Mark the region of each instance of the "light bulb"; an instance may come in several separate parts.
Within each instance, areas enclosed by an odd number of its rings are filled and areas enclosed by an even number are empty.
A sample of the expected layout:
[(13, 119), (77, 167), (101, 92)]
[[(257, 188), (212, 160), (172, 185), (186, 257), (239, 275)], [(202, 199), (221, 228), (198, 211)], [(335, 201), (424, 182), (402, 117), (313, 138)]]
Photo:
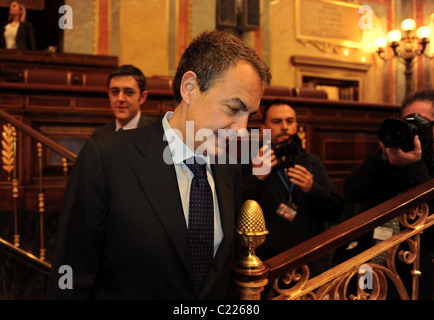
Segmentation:
[(375, 44), (377, 47), (381, 47), (384, 48), (387, 44), (387, 42), (385, 38), (383, 37), (379, 37), (375, 39)]
[(396, 42), (400, 41), (401, 37), (401, 32), (398, 30), (392, 30), (388, 32), (387, 36), (387, 40), (390, 42)]
[(413, 30), (415, 28), (416, 24), (414, 20), (412, 19), (405, 19), (401, 24), (401, 29), (405, 31)]
[(431, 35), (431, 27), (427, 26), (421, 26), (417, 31), (417, 36), (422, 39), (423, 38), (429, 38)]

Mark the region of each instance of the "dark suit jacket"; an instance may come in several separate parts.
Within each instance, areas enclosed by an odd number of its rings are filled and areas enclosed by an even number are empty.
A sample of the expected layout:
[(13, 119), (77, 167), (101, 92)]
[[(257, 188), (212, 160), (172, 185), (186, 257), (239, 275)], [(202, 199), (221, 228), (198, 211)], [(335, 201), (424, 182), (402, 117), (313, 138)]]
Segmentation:
[[(55, 254), (48, 286), (47, 298), (52, 299), (195, 299), (186, 227), (174, 166), (166, 164), (163, 159), (163, 153), (169, 145), (164, 141), (161, 121), (156, 121), (148, 126), (119, 133), (104, 134), (88, 141), (78, 156), (70, 177), (65, 195), (63, 208), (59, 224)], [(238, 165), (212, 165), (224, 236), (198, 299), (225, 299), (229, 284), (233, 254), (235, 216), (241, 204), (241, 171)], [(73, 271), (73, 289), (59, 289), (58, 282), (61, 276), (58, 269), (62, 265), (70, 265)]]
[[(33, 25), (29, 22), (21, 22), (18, 29), (16, 37), (16, 44), (18, 50), (36, 50), (36, 43)], [(6, 44), (4, 36), (5, 28), (7, 23), (2, 26), (1, 32), (0, 45), (1, 48), (6, 48)]]
[[(112, 121), (94, 130), (92, 134), (92, 137), (96, 137), (98, 135), (102, 133), (110, 132), (114, 132), (116, 128), (116, 124), (115, 120)], [(142, 127), (147, 125), (155, 121), (156, 119), (157, 118), (152, 118), (145, 116), (142, 112), (139, 120), (138, 127)]]

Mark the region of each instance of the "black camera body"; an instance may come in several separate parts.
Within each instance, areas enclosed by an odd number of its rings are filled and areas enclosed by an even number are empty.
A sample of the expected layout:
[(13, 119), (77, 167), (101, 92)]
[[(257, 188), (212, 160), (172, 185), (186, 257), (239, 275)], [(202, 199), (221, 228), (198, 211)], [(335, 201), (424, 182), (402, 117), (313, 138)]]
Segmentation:
[(431, 154), (433, 146), (433, 122), (417, 113), (413, 113), (406, 116), (403, 120), (393, 119), (386, 119), (381, 125), (378, 131), (378, 137), (385, 147), (394, 147), (399, 148), (405, 152), (410, 151), (414, 149), (414, 137), (418, 135), (422, 148), (423, 155), (431, 157)]
[(300, 154), (301, 150), (301, 141), (297, 134), (295, 134), (290, 136), (290, 138), (272, 146), (272, 149), (278, 161), (277, 165), (273, 168), (274, 170), (285, 169), (290, 167), (294, 165), (294, 158), (293, 160), (294, 155)]

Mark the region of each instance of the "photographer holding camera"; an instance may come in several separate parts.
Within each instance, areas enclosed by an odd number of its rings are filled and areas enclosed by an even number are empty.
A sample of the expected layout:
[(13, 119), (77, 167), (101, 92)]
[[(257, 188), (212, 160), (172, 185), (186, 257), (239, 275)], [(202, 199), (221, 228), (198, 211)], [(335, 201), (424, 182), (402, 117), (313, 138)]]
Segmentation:
[[(250, 172), (244, 178), (244, 198), (256, 200), (260, 204), (264, 214), (267, 229), (269, 233), (264, 244), (256, 249), (257, 256), (264, 260), (270, 258), (324, 231), (326, 227), (326, 222), (333, 222), (339, 218), (344, 209), (344, 202), (335, 191), (335, 187), (327, 174), (324, 166), (320, 159), (315, 155), (307, 153), (302, 147), (301, 142), (297, 135), (298, 128), (295, 111), (284, 101), (278, 100), (266, 106), (263, 115), (263, 129), (271, 129), (271, 149), (265, 145), (260, 149), (258, 157), (264, 155), (271, 154), (271, 163), (272, 169), (270, 173), (262, 176), (254, 175)], [(316, 274), (323, 271), (327, 268), (327, 261), (321, 263), (315, 263), (309, 266), (311, 274)], [(263, 166), (253, 159), (252, 166)], [(267, 155), (262, 158), (267, 159)]]
[[(344, 185), (344, 197), (359, 206), (359, 212), (367, 210), (431, 179), (434, 175), (433, 144), (434, 96), (434, 89), (427, 89), (415, 93), (404, 100), (402, 104), (402, 114), (403, 120), (388, 119), (383, 122), (378, 132), (380, 148), (376, 153), (369, 157), (346, 178)], [(422, 274), (420, 282), (421, 294), (420, 299), (433, 299), (433, 282), (432, 275), (434, 267), (431, 260), (434, 259), (434, 230), (431, 228), (424, 231), (421, 238), (421, 268)], [(368, 248), (375, 243), (384, 239), (377, 237), (375, 231), (371, 234), (367, 234), (352, 244), (353, 250), (346, 250), (346, 255), (354, 255)], [(390, 235), (397, 232), (398, 223), (391, 221), (384, 225), (382, 230), (388, 229)], [(377, 256), (373, 262), (381, 263)]]

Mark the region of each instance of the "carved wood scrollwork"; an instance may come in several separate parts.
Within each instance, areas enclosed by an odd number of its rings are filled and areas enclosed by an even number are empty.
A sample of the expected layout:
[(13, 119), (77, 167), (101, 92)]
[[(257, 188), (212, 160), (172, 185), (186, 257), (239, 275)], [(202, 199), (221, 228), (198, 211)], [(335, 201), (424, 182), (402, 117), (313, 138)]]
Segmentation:
[(14, 127), (9, 124), (3, 125), (2, 140), (2, 158), (3, 168), (8, 174), (8, 180), (11, 180), (11, 174), (14, 168), (14, 140), (16, 135)]

